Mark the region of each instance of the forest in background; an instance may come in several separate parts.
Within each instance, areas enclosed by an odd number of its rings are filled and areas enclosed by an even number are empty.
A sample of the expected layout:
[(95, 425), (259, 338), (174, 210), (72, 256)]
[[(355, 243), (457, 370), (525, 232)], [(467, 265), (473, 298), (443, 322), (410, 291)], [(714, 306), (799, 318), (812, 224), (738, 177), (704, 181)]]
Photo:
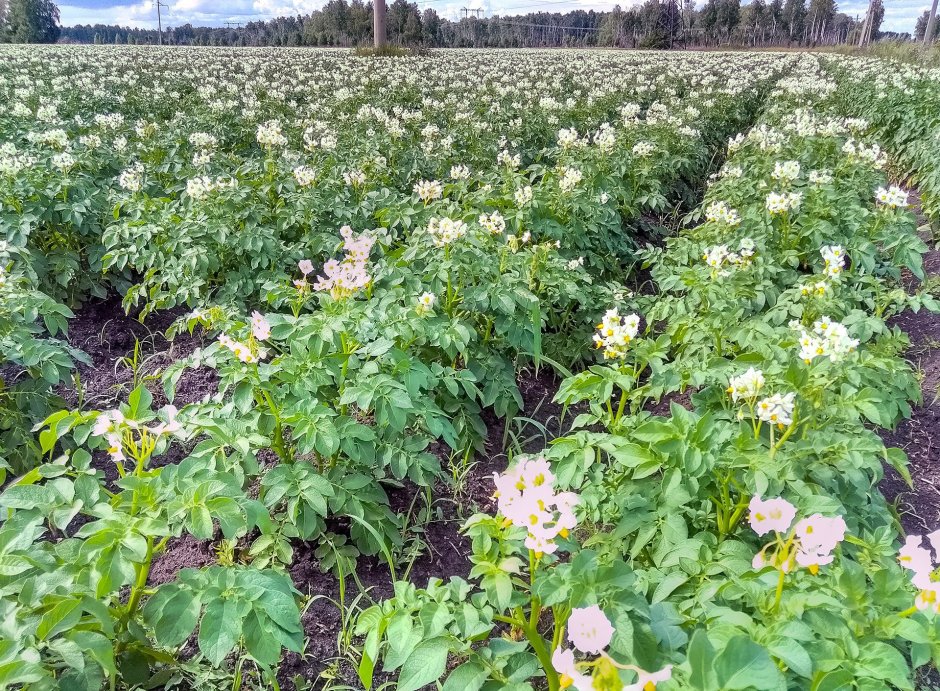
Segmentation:
[[(870, 28), (865, 26), (864, 18), (840, 12), (835, 0), (753, 0), (744, 5), (740, 0), (709, 0), (697, 9), (694, 0), (650, 0), (626, 10), (617, 6), (611, 11), (530, 12), (511, 16), (476, 17), (471, 15), (452, 22), (430, 7), (423, 9), (415, 2), (396, 0), (387, 6), (389, 42), (401, 46), (446, 47), (586, 47), (653, 48), (736, 46), (748, 47), (857, 44), (864, 30), (869, 39), (911, 39), (910, 35), (879, 31), (884, 17), (883, 0), (872, 0)], [(372, 43), (372, 3), (361, 0), (331, 0), (320, 10), (304, 15), (218, 27), (184, 25), (164, 28), (161, 42), (168, 45), (225, 46), (357, 46)], [(160, 37), (157, 30), (104, 25), (50, 26), (49, 16), (59, 17), (50, 0), (0, 0), (0, 41), (106, 44), (157, 44)], [(916, 25), (915, 38), (922, 39), (927, 21), (926, 10)], [(29, 20), (30, 8), (43, 22)]]

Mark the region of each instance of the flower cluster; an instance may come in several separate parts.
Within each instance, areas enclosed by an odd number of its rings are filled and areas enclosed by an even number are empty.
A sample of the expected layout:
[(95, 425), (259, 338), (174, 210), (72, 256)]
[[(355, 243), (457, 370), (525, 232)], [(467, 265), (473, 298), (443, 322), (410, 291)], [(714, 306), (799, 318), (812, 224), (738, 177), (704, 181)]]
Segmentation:
[(635, 144), (632, 150), (633, 155), (639, 158), (645, 158), (651, 156), (655, 149), (655, 147), (651, 142), (642, 141)]
[(883, 168), (887, 161), (887, 154), (883, 152), (878, 144), (873, 144), (867, 148), (864, 143), (856, 141), (855, 139), (848, 139), (842, 147), (842, 152), (846, 154), (849, 159), (867, 164), (878, 169)]
[(343, 173), (343, 178), (346, 185), (356, 188), (365, 184), (366, 176), (364, 172), (360, 170), (351, 170)]
[(143, 186), (144, 167), (140, 162), (136, 162), (121, 172), (118, 178), (118, 183), (121, 188), (127, 191), (134, 193), (140, 192)]
[(791, 392), (786, 394), (775, 394), (767, 398), (763, 399), (757, 403), (757, 413), (760, 420), (768, 423), (777, 425), (781, 427), (789, 426), (793, 421), (793, 414), (795, 402), (795, 393)]
[[(366, 267), (374, 242), (373, 238), (365, 234), (356, 236), (350, 226), (345, 225), (339, 231), (344, 240), (343, 247), (346, 254), (342, 261), (331, 259), (323, 265), (323, 275), (318, 275), (313, 287), (316, 291), (329, 291), (334, 299), (347, 297), (368, 286), (372, 278)], [(305, 278), (300, 284), (294, 283), (302, 290), (306, 282), (307, 268), (312, 269), (312, 265), (305, 260), (298, 264)]]
[(554, 485), (555, 478), (546, 459), (539, 457), (523, 459), (501, 475), (493, 474), (499, 511), (509, 524), (527, 529), (525, 546), (537, 555), (554, 553), (557, 549), (555, 540), (558, 536), (565, 537), (577, 524), (574, 509), (578, 502), (578, 496), (570, 492), (555, 492)]
[(751, 367), (743, 374), (730, 378), (729, 385), (727, 391), (731, 396), (734, 402), (741, 400), (750, 401), (755, 400), (759, 393), (766, 383), (762, 371)]
[(450, 174), (451, 179), (458, 181), (466, 180), (470, 178), (471, 174), (470, 168), (462, 163), (451, 167)]
[(908, 207), (908, 192), (896, 185), (893, 185), (888, 188), (880, 187), (876, 190), (875, 199), (883, 208), (894, 209), (902, 209)]
[(205, 198), (214, 191), (226, 188), (233, 188), (237, 186), (237, 180), (233, 177), (221, 177), (214, 179), (207, 176), (197, 176), (187, 181), (187, 195), (194, 200), (201, 200)]
[(422, 201), (425, 205), (432, 201), (442, 197), (443, 191), (441, 183), (437, 181), (419, 180), (414, 186), (414, 192)]
[(492, 235), (502, 234), (505, 230), (506, 226), (505, 220), (499, 211), (494, 211), (490, 214), (481, 214), (478, 219), (478, 223)]
[(802, 201), (802, 194), (798, 192), (784, 193), (770, 192), (766, 198), (766, 208), (771, 215), (778, 215), (797, 210), (800, 206)]
[[(594, 691), (601, 688), (608, 689), (616, 688), (620, 691), (655, 691), (657, 684), (672, 679), (672, 666), (668, 665), (655, 672), (648, 672), (634, 665), (624, 665), (615, 661), (606, 651), (613, 638), (615, 630), (607, 616), (597, 604), (586, 607), (573, 608), (567, 622), (567, 637), (574, 649), (568, 649), (558, 646), (553, 652), (551, 660), (553, 668), (560, 676), (560, 688), (570, 688), (580, 691)], [(632, 672), (637, 677), (634, 682), (624, 685), (620, 680), (620, 670)], [(597, 655), (597, 659), (578, 662), (575, 657), (575, 650), (587, 655)]]
[(792, 183), (799, 177), (800, 171), (800, 165), (798, 161), (792, 161), (776, 162), (771, 177), (775, 180), (784, 184)]
[(814, 170), (809, 172), (808, 179), (810, 183), (816, 186), (820, 186), (833, 183), (833, 176), (830, 170), (822, 170), (818, 171)]
[(930, 610), (936, 613), (940, 613), (940, 581), (935, 580), (935, 576), (938, 566), (937, 559), (940, 555), (940, 529), (925, 536), (933, 549), (934, 556), (928, 549), (923, 547), (923, 535), (909, 535), (906, 539), (904, 546), (899, 550), (898, 560), (902, 567), (912, 572), (912, 583), (919, 591), (914, 603), (918, 610)]
[(731, 226), (736, 226), (741, 223), (741, 219), (737, 211), (729, 206), (725, 201), (716, 201), (707, 206), (705, 214), (706, 220)]
[(256, 139), (261, 146), (266, 149), (272, 149), (276, 147), (284, 147), (287, 143), (287, 138), (283, 135), (280, 122), (277, 120), (271, 120), (258, 125), (256, 133)]
[(465, 222), (444, 217), (442, 218), (434, 217), (428, 221), (427, 231), (431, 236), (436, 247), (443, 247), (450, 244), (465, 235), (467, 231), (467, 226)]
[(730, 251), (727, 245), (718, 245), (707, 248), (703, 256), (703, 260), (712, 270), (713, 277), (724, 277), (730, 275), (730, 271), (721, 267), (728, 265), (740, 268), (749, 264), (754, 256), (754, 241), (749, 238), (745, 238), (740, 241), (738, 251), (734, 252)]
[(254, 342), (245, 343), (235, 340), (223, 333), (218, 338), (219, 343), (230, 351), (242, 362), (246, 364), (254, 364), (265, 358), (267, 354), (265, 349), (261, 348)]
[(825, 263), (825, 273), (829, 278), (836, 279), (840, 276), (845, 265), (845, 251), (841, 246), (835, 245), (821, 247), (820, 253)]
[(182, 427), (177, 419), (178, 409), (172, 405), (166, 405), (159, 412), (162, 419), (158, 423), (150, 427), (125, 417), (121, 411), (116, 409), (99, 413), (96, 418), (92, 433), (97, 436), (105, 438), (108, 444), (107, 451), (111, 460), (117, 464), (127, 460), (127, 453), (135, 460), (141, 460), (152, 453), (157, 440), (163, 436), (181, 435)]
[(750, 502), (748, 519), (751, 527), (759, 537), (774, 531), (776, 539), (766, 545), (755, 555), (752, 564), (756, 570), (772, 565), (783, 573), (790, 573), (796, 565), (801, 566), (816, 574), (820, 566), (831, 563), (834, 558), (832, 554), (838, 544), (844, 540), (847, 527), (842, 516), (827, 517), (817, 513), (799, 521), (790, 529), (797, 512), (794, 505), (781, 497), (765, 499), (755, 495)]
[(598, 331), (593, 338), (596, 348), (604, 348), (604, 358), (609, 359), (619, 359), (625, 357), (627, 346), (637, 336), (640, 320), (636, 313), (621, 317), (616, 309), (610, 309), (605, 314), (600, 324), (596, 327)]
[(313, 184), (316, 179), (316, 172), (313, 168), (302, 165), (293, 169), (293, 175), (297, 184), (302, 187), (307, 187)]
[(527, 185), (516, 189), (514, 196), (514, 200), (519, 207), (524, 207), (533, 201), (533, 192), (532, 187)]
[(581, 182), (583, 175), (579, 169), (572, 167), (564, 167), (559, 181), (559, 187), (561, 191), (566, 193), (570, 192)]
[(833, 362), (837, 362), (857, 348), (859, 341), (850, 337), (846, 328), (842, 323), (832, 321), (827, 315), (814, 323), (813, 333), (808, 333), (800, 327), (801, 335), (799, 340), (800, 350), (799, 356), (806, 364), (810, 364), (815, 357), (828, 357)]

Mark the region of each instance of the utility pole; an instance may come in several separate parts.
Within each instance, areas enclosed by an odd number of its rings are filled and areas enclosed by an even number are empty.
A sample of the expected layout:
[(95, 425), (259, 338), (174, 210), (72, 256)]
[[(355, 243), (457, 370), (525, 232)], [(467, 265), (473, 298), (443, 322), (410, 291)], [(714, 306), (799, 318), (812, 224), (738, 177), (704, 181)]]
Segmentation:
[(938, 8), (938, 0), (933, 0), (925, 32), (923, 45), (926, 47), (930, 46), (933, 42), (934, 38), (934, 33)]
[(374, 0), (373, 4), (374, 22), (374, 46), (376, 50), (380, 50), (386, 46), (386, 4), (385, 0)]
[(861, 29), (858, 43), (858, 47), (863, 47), (867, 44), (868, 30), (872, 20), (873, 0), (869, 0), (868, 9), (863, 23)]
[(158, 45), (162, 46), (162, 28), (161, 7), (169, 7), (169, 5), (162, 3), (161, 0), (154, 0), (157, 8), (158, 20)]

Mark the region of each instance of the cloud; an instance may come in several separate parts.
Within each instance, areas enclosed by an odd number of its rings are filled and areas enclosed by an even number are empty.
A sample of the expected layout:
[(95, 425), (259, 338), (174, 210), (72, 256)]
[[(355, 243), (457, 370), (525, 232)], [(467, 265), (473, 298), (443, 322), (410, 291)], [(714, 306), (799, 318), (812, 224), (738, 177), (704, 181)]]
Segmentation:
[[(66, 26), (80, 24), (99, 24), (116, 25), (137, 28), (157, 28), (157, 4), (152, 0), (145, 0), (132, 4), (117, 4), (112, 0), (69, 0), (68, 4), (60, 5), (61, 23)], [(161, 8), (162, 22), (164, 27), (178, 26), (186, 24), (209, 26), (220, 26), (229, 20), (244, 21), (267, 18), (260, 15), (254, 7), (252, 0), (230, 0), (223, 3), (216, 0), (165, 0), (168, 7)]]
[(252, 4), (254, 10), (260, 15), (268, 17), (288, 16), (305, 15), (321, 8), (326, 4), (326, 0), (254, 0)]

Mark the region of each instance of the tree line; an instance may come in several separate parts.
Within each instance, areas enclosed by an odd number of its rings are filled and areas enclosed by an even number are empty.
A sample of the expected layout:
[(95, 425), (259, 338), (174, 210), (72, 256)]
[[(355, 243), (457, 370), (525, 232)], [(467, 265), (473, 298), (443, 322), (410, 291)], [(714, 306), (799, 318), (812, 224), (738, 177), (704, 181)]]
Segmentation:
[[(910, 38), (908, 34), (899, 35), (880, 31), (884, 13), (883, 0), (870, 0), (870, 21), (839, 12), (835, 0), (752, 0), (745, 5), (739, 0), (709, 0), (697, 9), (694, 0), (650, 0), (626, 10), (617, 5), (612, 11), (577, 10), (566, 12), (530, 12), (523, 15), (463, 18), (458, 21), (448, 20), (432, 8), (420, 9), (416, 2), (394, 0), (387, 8), (388, 42), (405, 46), (446, 47), (591, 47), (655, 48), (723, 46), (810, 46), (858, 43), (863, 34), (868, 41), (883, 37)], [(245, 26), (199, 27), (190, 24), (164, 29), (162, 39), (167, 45), (228, 46), (356, 46), (373, 42), (372, 3), (361, 0), (331, 0), (321, 9), (307, 15), (246, 22)], [(116, 44), (157, 44), (159, 33), (155, 30), (103, 25), (57, 26), (58, 11), (50, 0), (0, 0), (0, 40)], [(926, 11), (917, 28), (922, 38), (928, 17)], [(54, 31), (48, 27), (48, 19), (54, 15)], [(45, 30), (30, 28), (45, 25)]]
[(0, 42), (31, 43), (53, 43), (59, 40), (61, 33), (59, 8), (50, 0), (0, 0)]

